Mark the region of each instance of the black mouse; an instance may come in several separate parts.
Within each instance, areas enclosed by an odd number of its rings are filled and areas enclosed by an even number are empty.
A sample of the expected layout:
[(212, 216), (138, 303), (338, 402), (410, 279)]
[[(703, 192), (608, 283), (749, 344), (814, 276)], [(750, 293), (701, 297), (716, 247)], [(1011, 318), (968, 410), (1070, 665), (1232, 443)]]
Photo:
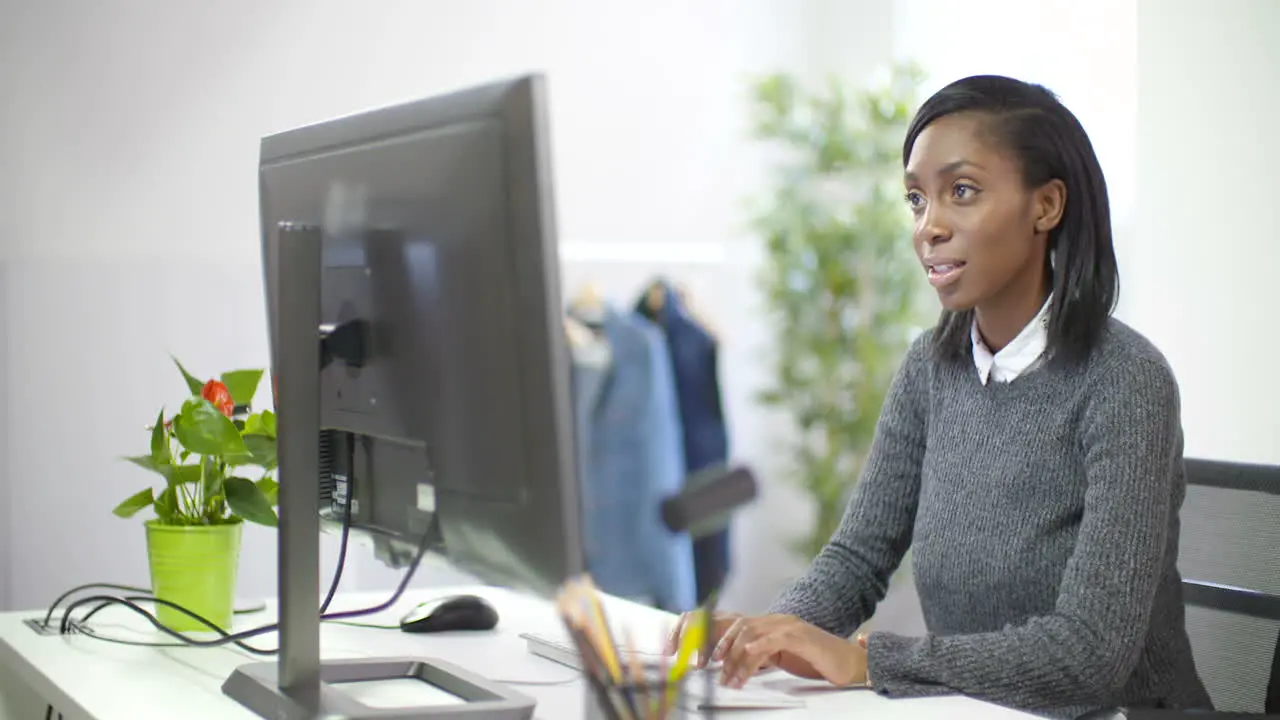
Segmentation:
[(486, 599), (473, 595), (460, 595), (435, 603), (423, 603), (408, 613), (401, 619), (400, 628), (403, 632), (416, 633), (431, 633), (453, 631), (481, 631), (494, 629), (498, 621), (498, 612)]

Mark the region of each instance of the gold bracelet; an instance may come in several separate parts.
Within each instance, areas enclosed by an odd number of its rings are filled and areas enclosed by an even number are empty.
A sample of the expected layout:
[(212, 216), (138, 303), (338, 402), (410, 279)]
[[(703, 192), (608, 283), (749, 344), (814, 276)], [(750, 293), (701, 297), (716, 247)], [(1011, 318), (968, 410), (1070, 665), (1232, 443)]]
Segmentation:
[[(867, 633), (858, 633), (854, 639), (863, 650), (868, 649), (868, 638)], [(865, 679), (865, 687), (869, 688), (869, 689), (874, 687), (870, 676), (869, 657), (868, 658)]]

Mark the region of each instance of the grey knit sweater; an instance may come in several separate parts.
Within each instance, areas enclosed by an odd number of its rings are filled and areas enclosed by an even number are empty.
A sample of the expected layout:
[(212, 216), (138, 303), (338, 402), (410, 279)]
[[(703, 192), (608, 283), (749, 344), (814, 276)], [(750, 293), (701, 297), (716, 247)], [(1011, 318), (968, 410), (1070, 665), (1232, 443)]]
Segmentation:
[(838, 531), (802, 577), (777, 600), (770, 612), (792, 614), (845, 637), (869, 618), (909, 545), (913, 550), (913, 571), (929, 634), (918, 638), (875, 632), (868, 638), (870, 675), (877, 693), (897, 697), (961, 693), (1052, 717), (1073, 717), (1103, 706), (1211, 707), (1191, 656), (1176, 565), (1180, 508), (1185, 491), (1178, 387), (1165, 358), (1138, 333), (1113, 319), (1089, 361), (1069, 369), (1044, 364), (1009, 383), (982, 384), (972, 363), (936, 360), (928, 332), (912, 345), (887, 396), (863, 475)]

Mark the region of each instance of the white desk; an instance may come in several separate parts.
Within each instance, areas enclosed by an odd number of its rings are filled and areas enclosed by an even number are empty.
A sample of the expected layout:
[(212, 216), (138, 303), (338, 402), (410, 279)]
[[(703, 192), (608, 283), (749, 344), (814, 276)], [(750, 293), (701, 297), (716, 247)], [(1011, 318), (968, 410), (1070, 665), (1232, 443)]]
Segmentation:
[[(0, 720), (39, 720), (47, 701), (69, 720), (253, 720), (257, 717), (221, 693), (221, 684), (236, 666), (261, 659), (234, 649), (180, 649), (128, 647), (81, 636), (39, 636), (21, 622), (44, 613), (40, 611), (0, 614)], [(390, 612), (359, 621), (393, 625), (404, 612), (421, 602), (452, 594), (472, 593), (489, 598), (501, 615), (495, 631), (417, 636), (394, 631), (325, 624), (322, 631), (322, 654), (329, 659), (398, 655), (436, 656), (495, 680), (516, 682), (515, 689), (538, 700), (535, 716), (541, 720), (570, 720), (581, 717), (584, 689), (573, 670), (529, 653), (519, 633), (555, 634), (563, 628), (550, 602), (499, 589), (462, 587), (416, 592)], [(769, 685), (806, 697), (804, 710), (732, 711), (734, 720), (795, 720), (799, 718), (900, 718), (904, 720), (979, 718), (986, 720), (1026, 719), (1032, 716), (962, 697), (888, 700), (864, 690), (839, 691), (774, 674)], [(642, 648), (648, 637), (656, 649), (673, 619), (668, 614), (623, 601), (608, 599), (608, 611), (617, 624), (633, 627)], [(127, 609), (114, 608), (98, 614), (92, 623), (96, 632), (113, 637), (148, 640), (166, 639)], [(379, 604), (386, 594), (339, 595), (333, 609), (351, 609)], [(274, 610), (238, 618), (237, 630), (274, 621)], [(273, 633), (249, 642), (258, 647), (275, 647), (276, 637)], [(26, 704), (4, 688), (29, 688)], [(9, 718), (5, 718), (5, 694), (9, 694)]]

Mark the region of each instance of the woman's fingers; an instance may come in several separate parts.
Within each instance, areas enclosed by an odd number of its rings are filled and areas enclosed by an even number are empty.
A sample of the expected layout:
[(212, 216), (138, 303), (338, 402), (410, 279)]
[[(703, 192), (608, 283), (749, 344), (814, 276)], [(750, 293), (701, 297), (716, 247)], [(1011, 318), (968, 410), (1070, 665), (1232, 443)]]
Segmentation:
[(669, 633), (664, 649), (664, 653), (669, 656), (675, 655), (681, 643), (688, 619), (690, 613), (684, 613), (678, 619), (675, 625)]
[(788, 640), (786, 634), (775, 629), (773, 632), (766, 632), (757, 636), (753, 634), (749, 640), (741, 638), (731, 650), (725, 661), (723, 674), (725, 684), (735, 687), (740, 687), (764, 667), (770, 664), (770, 659), (784, 648)]
[(737, 641), (738, 638), (749, 622), (749, 619), (745, 617), (738, 617), (733, 621), (725, 632), (719, 639), (712, 654), (711, 660), (718, 661), (723, 661), (729, 651)]
[(723, 679), (726, 684), (736, 684), (739, 677), (746, 672), (745, 668), (749, 663), (749, 648), (762, 634), (768, 631), (760, 626), (767, 625), (761, 618), (753, 621), (742, 623), (732, 631), (732, 642), (722, 643), (717, 653), (717, 658), (723, 661), (722, 671)]
[(742, 624), (735, 632), (732, 643), (726, 645), (720, 656), (723, 661), (722, 674), (724, 683), (739, 687), (762, 669), (776, 665), (776, 659), (782, 651), (798, 651), (796, 629), (802, 625), (797, 619), (789, 616), (775, 615), (752, 619)]

